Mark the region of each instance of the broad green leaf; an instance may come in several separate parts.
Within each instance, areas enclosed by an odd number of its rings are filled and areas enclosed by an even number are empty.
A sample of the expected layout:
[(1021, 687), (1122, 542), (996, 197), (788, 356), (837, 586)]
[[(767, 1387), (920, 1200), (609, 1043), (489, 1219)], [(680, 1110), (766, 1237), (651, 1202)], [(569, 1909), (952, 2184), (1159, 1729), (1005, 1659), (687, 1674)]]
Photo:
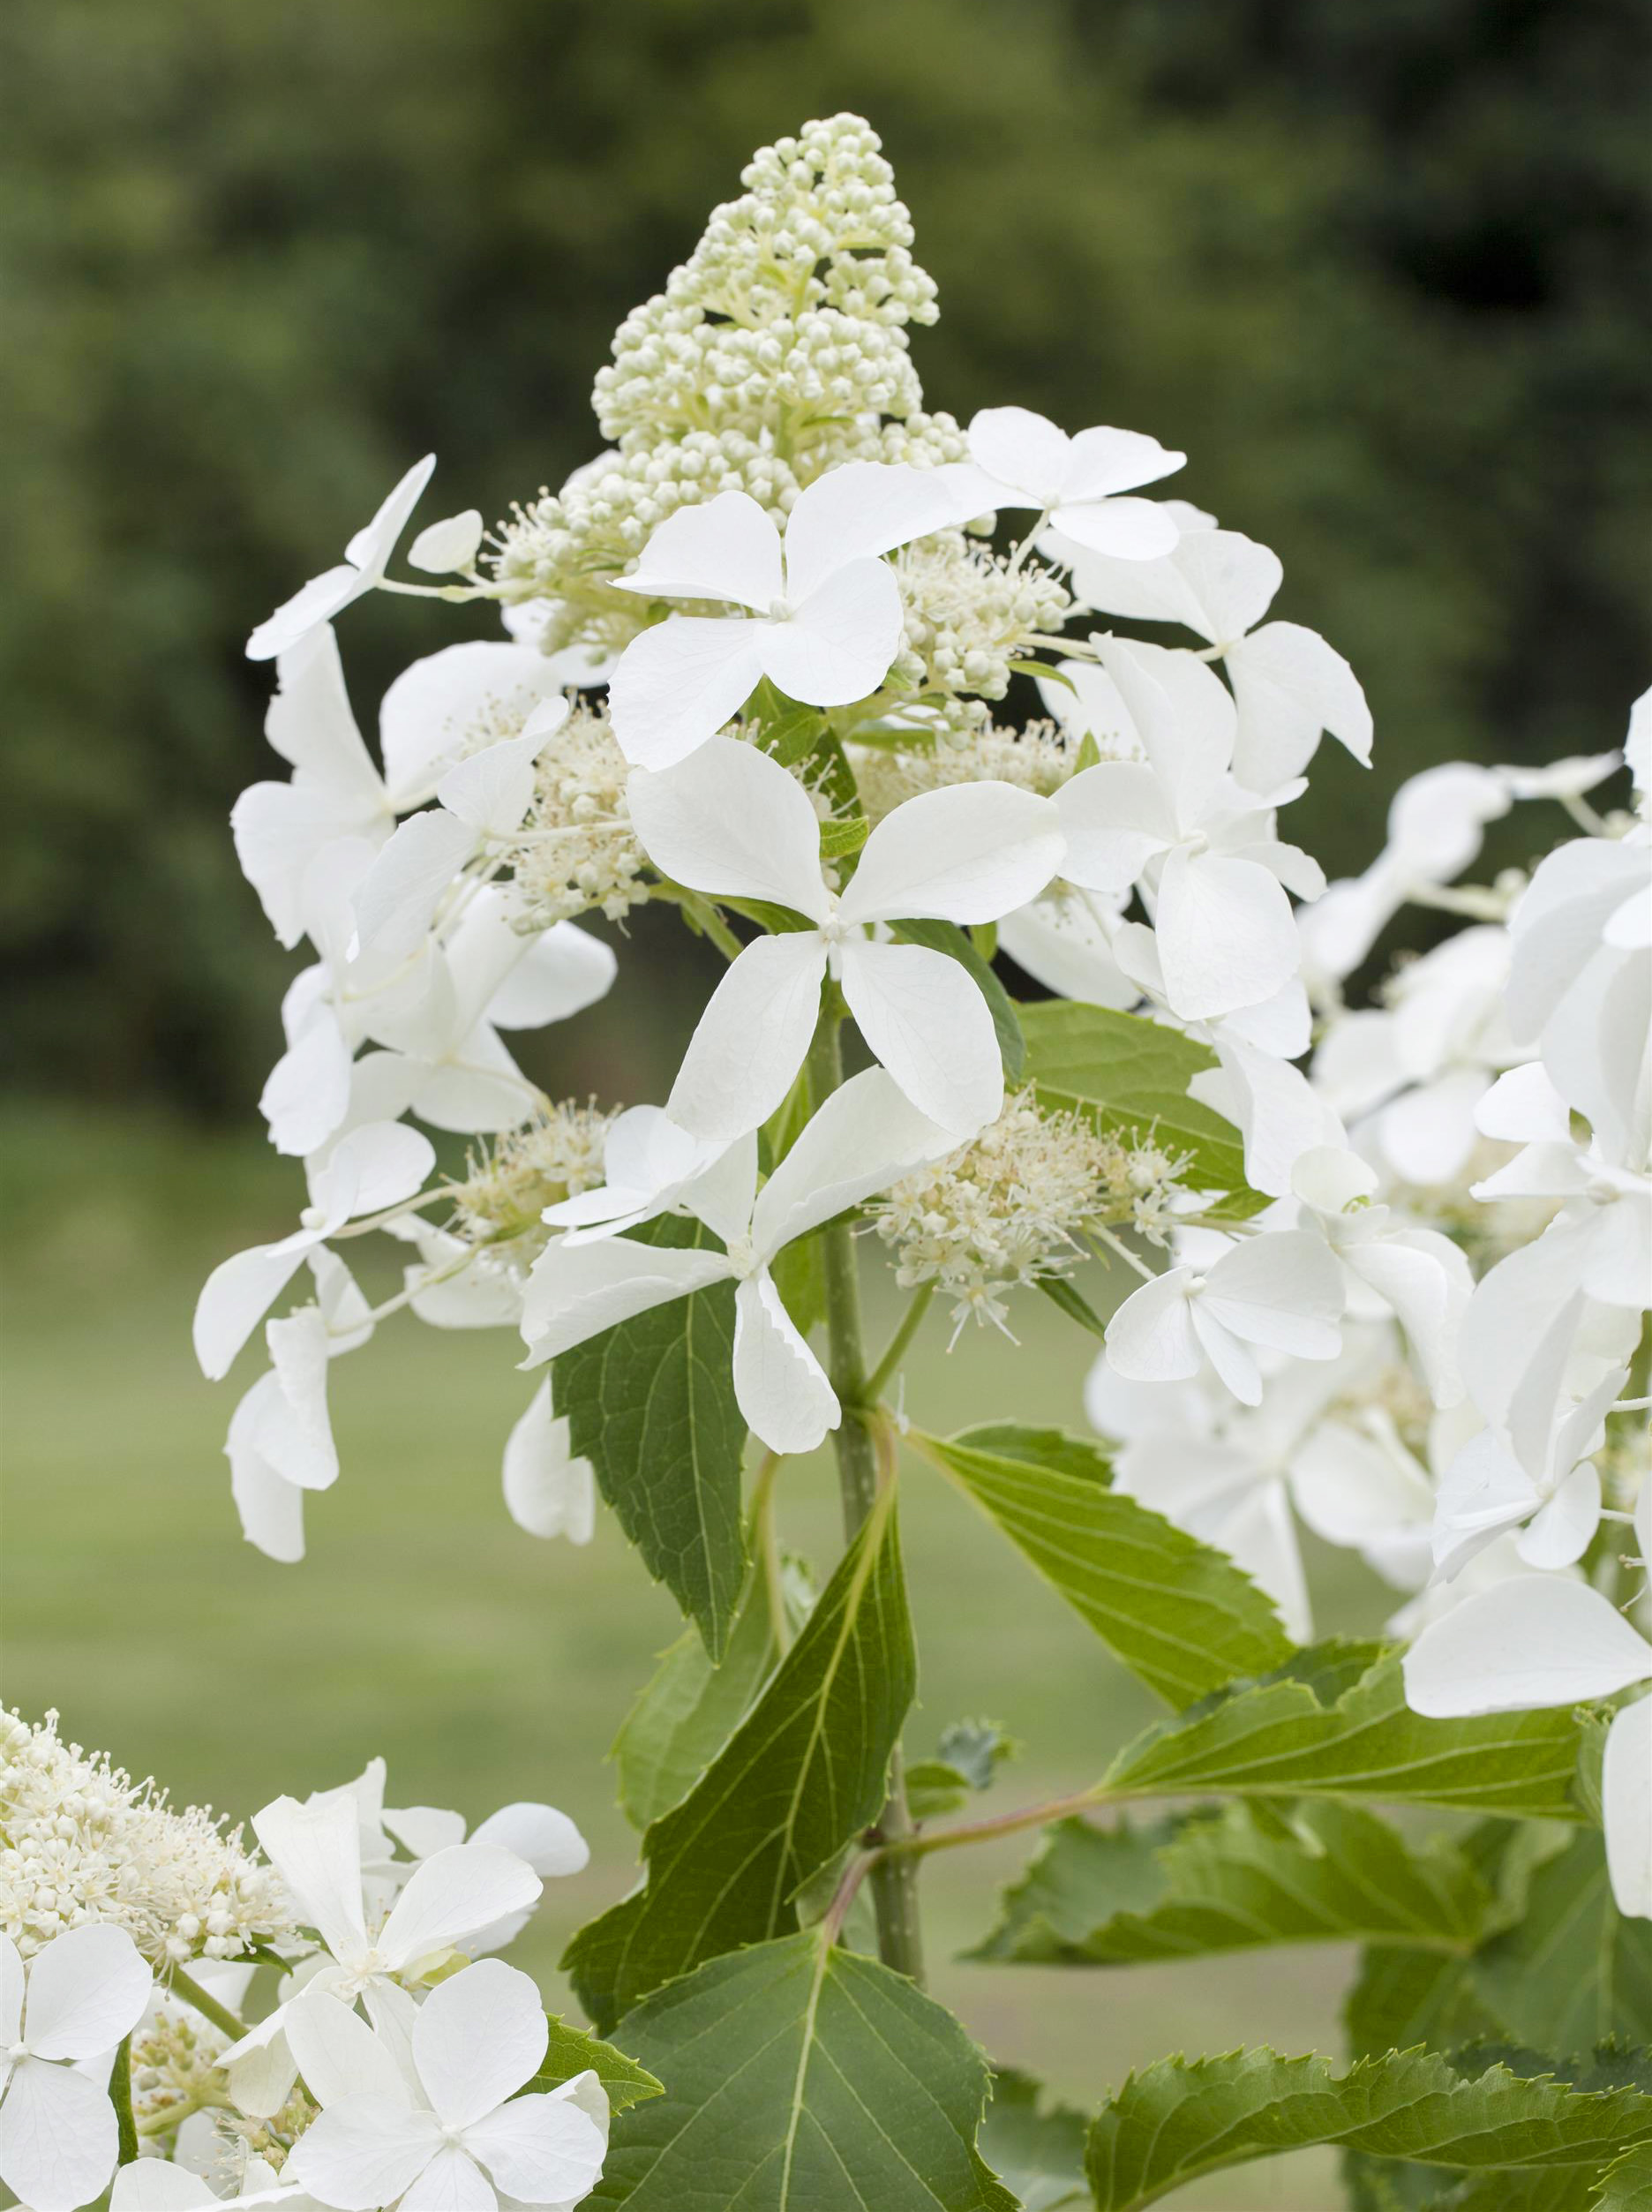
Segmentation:
[(972, 974), (991, 1012), (1006, 1080), (1012, 1085), (1022, 1081), (1027, 1071), (1026, 1052), (1017, 1005), (1009, 996), (993, 967), (981, 956), (967, 933), (954, 922), (931, 919), (909, 919), (891, 924), (895, 935), (902, 940), (942, 952), (957, 959)]
[(994, 2073), (991, 2102), (979, 2139), (980, 2151), (996, 2176), (1014, 2192), (1025, 2212), (1062, 2212), (1090, 2201), (1085, 2167), (1086, 2119), (1079, 2111), (1055, 2103), (1043, 2108), (1040, 2085), (1029, 2075), (1005, 2069)]
[(1051, 1001), (1018, 1006), (1030, 1075), (1044, 1104), (1084, 1111), (1101, 1128), (1124, 1137), (1133, 1132), (1169, 1152), (1190, 1157), (1186, 1179), (1195, 1187), (1216, 1189), (1229, 1194), (1210, 1209), (1217, 1215), (1243, 1218), (1267, 1202), (1245, 1182), (1242, 1136), (1233, 1123), (1187, 1095), (1190, 1080), (1217, 1065), (1213, 1053), (1177, 1032), (1145, 1018), (1071, 1001)]
[(549, 2090), (588, 2070), (595, 2073), (607, 2095), (611, 2108), (615, 2114), (662, 2094), (663, 2084), (652, 2074), (611, 2043), (568, 2024), (557, 2015), (548, 2014), (549, 2041), (545, 2058), (522, 2093)]
[[(552, 1394), (557, 1409), (568, 1419), (573, 1450), (591, 1461), (601, 1490), (651, 1575), (665, 1583), (715, 1658), (726, 1647), (747, 1566), (741, 1507), (741, 1469), (747, 1433), (732, 1384), (735, 1286), (731, 1282), (669, 1302), (593, 1337), (552, 1361)], [(696, 1221), (667, 1215), (632, 1233), (638, 1241), (665, 1247), (715, 1245), (712, 1234)]]
[(1307, 2145), (1336, 2144), (1391, 2158), (1476, 2171), (1596, 2166), (1652, 2136), (1652, 2097), (1635, 2088), (1583, 2093), (1554, 2078), (1527, 2079), (1498, 2065), (1467, 2079), (1438, 2054), (1417, 2051), (1358, 2060), (1341, 2076), (1321, 2057), (1286, 2058), (1263, 2048), (1197, 2060), (1165, 2059), (1132, 2079), (1100, 2112), (1091, 2129), (1086, 2167), (1099, 2212), (1136, 2212), (1204, 2174)]
[(652, 1825), (643, 1840), (646, 1885), (577, 1933), (563, 1963), (589, 2014), (603, 2030), (659, 1984), (725, 1951), (796, 1930), (795, 1892), (882, 1808), (890, 1753), (913, 1693), (914, 1664), (892, 1492), (886, 1493), (840, 1562), (798, 1640), (730, 1741), (687, 1798)]
[[(712, 1663), (696, 1630), (687, 1628), (662, 1655), (655, 1674), (635, 1700), (614, 1742), (612, 1755), (618, 1769), (620, 1805), (634, 1825), (643, 1830), (683, 1799), (730, 1737), (772, 1671), (779, 1655), (762, 1576), (750, 1573), (733, 1631), (720, 1663)], [(800, 1570), (789, 1566), (785, 1577), (787, 1609), (794, 1629), (806, 1618), (810, 1595)]]
[(1058, 1431), (1002, 1425), (969, 1430), (950, 1440), (926, 1440), (924, 1446), (1121, 1659), (1169, 1703), (1181, 1707), (1232, 1680), (1276, 1666), (1293, 1648), (1271, 1602), (1228, 1558), (1113, 1488), (1107, 1458), (1091, 1445)]
[(1067, 1276), (1042, 1275), (1036, 1278), (1036, 1287), (1070, 1318), (1098, 1339), (1105, 1339), (1107, 1325)]
[(665, 2082), (666, 2094), (618, 2123), (602, 2182), (587, 2203), (642, 2212), (1016, 2212), (1016, 2199), (992, 2177), (974, 2143), (988, 2091), (988, 2067), (956, 2020), (906, 1980), (871, 1960), (829, 1944), (813, 1930), (717, 1958), (653, 1997), (627, 2016), (621, 2035), (627, 2051)]
[(869, 833), (870, 824), (865, 815), (856, 815), (845, 819), (824, 820), (820, 826), (820, 853), (822, 860), (836, 860), (858, 852), (865, 843)]
[(1001, 1923), (972, 1956), (1023, 1963), (1115, 1966), (1268, 1945), (1359, 1939), (1467, 1951), (1480, 1933), (1496, 1900), (1463, 1855), (1446, 1843), (1414, 1850), (1384, 1821), (1362, 1808), (1329, 1802), (1297, 1806), (1286, 1819), (1240, 1801), (1217, 1812), (1184, 1815), (1141, 1830), (1124, 1825), (1103, 1831), (1075, 1817), (1053, 1826), (1028, 1871), (1005, 1892)]
[(925, 1821), (957, 1809), (973, 1795), (992, 1787), (999, 1764), (1013, 1757), (1018, 1748), (995, 1722), (965, 1721), (950, 1725), (942, 1734), (935, 1758), (907, 1763), (905, 1779), (909, 1809), (915, 1819)]
[(912, 1817), (922, 1823), (958, 1810), (973, 1795), (973, 1787), (963, 1771), (941, 1759), (912, 1761), (905, 1768), (905, 1783), (908, 1809)]
[(1614, 2162), (1605, 2173), (1596, 2201), (1597, 2212), (1652, 2212), (1652, 2148), (1643, 2147)]
[(1610, 2036), (1637, 2045), (1652, 2045), (1652, 1922), (1620, 1915), (1613, 1903), (1601, 1834), (1592, 1829), (1581, 1832), (1533, 1874), (1523, 1916), (1478, 1952), (1473, 1967), (1474, 1988), (1488, 2009), (1511, 2035), (1564, 2056), (1586, 2051)]
[(1206, 1791), (1409, 1801), (1509, 1817), (1580, 1817), (1571, 1788), (1575, 1768), (1577, 1723), (1570, 1711), (1558, 1709), (1445, 1720), (1415, 1715), (1404, 1702), (1399, 1650), (1368, 1643), (1334, 1641), (1305, 1648), (1267, 1680), (1235, 1689), (1175, 1719), (1159, 1723), (1122, 1750), (1104, 1778), (1104, 1787), (1118, 1794), (1173, 1794)]
[(1345, 2002), (1344, 2017), (1350, 2049), (1355, 2056), (1370, 2056), (1424, 2043), (1435, 2048), (1455, 2048), (1501, 2032), (1501, 2025), (1476, 1997), (1468, 1958), (1438, 1950), (1375, 1945), (1363, 1955), (1360, 1973)]

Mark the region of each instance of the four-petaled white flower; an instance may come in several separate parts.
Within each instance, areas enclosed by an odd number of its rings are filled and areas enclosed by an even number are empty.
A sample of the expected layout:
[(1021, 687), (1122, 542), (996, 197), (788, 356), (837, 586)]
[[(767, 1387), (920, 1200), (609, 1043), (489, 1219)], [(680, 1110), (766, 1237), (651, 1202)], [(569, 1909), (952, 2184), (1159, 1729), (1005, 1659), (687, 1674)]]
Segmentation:
[(825, 1101), (760, 1193), (755, 1190), (758, 1147), (752, 1133), (731, 1149), (736, 1169), (715, 1182), (702, 1181), (683, 1193), (691, 1210), (724, 1242), (725, 1249), (653, 1246), (620, 1237), (574, 1245), (552, 1245), (536, 1262), (525, 1300), (522, 1331), (532, 1365), (548, 1359), (638, 1313), (724, 1282), (736, 1283), (733, 1383), (740, 1410), (752, 1431), (771, 1449), (788, 1454), (813, 1449), (841, 1419), (840, 1404), (822, 1368), (787, 1313), (770, 1270), (785, 1246), (896, 1181), (903, 1173), (956, 1149), (957, 1137), (917, 1111), (886, 1072), (873, 1068), (852, 1079)]
[(588, 2194), (601, 2175), (607, 2143), (607, 2102), (593, 2073), (586, 2073), (547, 2093), (518, 2095), (534, 2077), (548, 2049), (548, 2025), (537, 1988), (529, 1976), (494, 1960), (465, 1968), (434, 1990), (416, 2013), (405, 2043), (391, 2046), (328, 1996), (307, 1997), (294, 2007), (290, 2035), (307, 2086), (323, 2109), (296, 2144), (288, 2165), (300, 2185), (338, 2212), (368, 2212), (397, 2202), (404, 2212), (491, 2212), (499, 2203), (569, 2208)]
[(1178, 523), (1161, 502), (1115, 496), (1169, 475), (1184, 465), (1186, 455), (1167, 449), (1151, 436), (1107, 426), (1092, 427), (1070, 437), (1048, 419), (1025, 408), (1008, 406), (980, 410), (967, 430), (971, 463), (950, 464), (936, 472), (949, 479), (962, 502), (963, 515), (1006, 508), (1035, 508), (1063, 536), (1094, 552), (1130, 560), (1150, 560), (1168, 554), (1178, 541)]
[(245, 651), (251, 659), (271, 659), (302, 642), (310, 633), (381, 582), (401, 534), (436, 465), (435, 455), (429, 455), (411, 467), (381, 504), (370, 522), (349, 539), (342, 563), (312, 579), (252, 633)]
[(682, 759), (725, 725), (765, 676), (789, 698), (822, 708), (846, 704), (875, 691), (897, 654), (904, 634), (902, 601), (893, 571), (877, 556), (956, 519), (956, 504), (939, 470), (852, 462), (828, 472), (798, 496), (782, 534), (756, 500), (732, 489), (670, 515), (650, 537), (636, 569), (615, 585), (649, 598), (721, 602), (749, 610), (744, 617), (671, 616), (629, 643), (612, 674), (610, 701), (614, 734), (627, 760), (657, 769)]
[(1451, 1576), (1506, 1530), (1521, 1528), (1515, 1548), (1524, 1563), (1537, 1569), (1569, 1566), (1582, 1557), (1599, 1524), (1603, 1502), (1600, 1473), (1592, 1456), (1603, 1442), (1603, 1420), (1626, 1382), (1627, 1368), (1614, 1365), (1580, 1399), (1559, 1402), (1549, 1389), (1516, 1394), (1502, 1425), (1482, 1429), (1466, 1442), (1446, 1470), (1439, 1489), (1433, 1552), (1441, 1574)]
[(1271, 550), (1235, 531), (1185, 524), (1173, 550), (1148, 562), (1094, 553), (1075, 540), (1053, 539), (1048, 549), (1070, 562), (1074, 591), (1085, 604), (1104, 613), (1136, 620), (1182, 622), (1221, 656), (1232, 686), (1238, 722), (1233, 771), (1246, 788), (1266, 794), (1303, 772), (1326, 729), (1363, 764), (1370, 765), (1373, 721), (1362, 688), (1346, 659), (1317, 634), (1293, 622), (1261, 621), (1282, 579), (1282, 566)]
[(1098, 640), (1102, 660), (1128, 707), (1147, 757), (1143, 761), (1105, 761), (1074, 776), (1056, 795), (1068, 849), (1062, 870), (1070, 882), (1108, 896), (1140, 883), (1152, 907), (1165, 1000), (1180, 1019), (1195, 1020), (1232, 1013), (1272, 1000), (1296, 974), (1300, 958), (1296, 926), (1286, 887), (1311, 900), (1324, 889), (1324, 876), (1310, 856), (1278, 839), (1272, 808), (1237, 786), (1230, 773), (1235, 731), (1234, 700), (1212, 672), (1192, 658), (1159, 647)]
[[(1403, 1660), (1407, 1703), (1424, 1715), (1448, 1718), (1579, 1704), (1652, 1682), (1652, 1646), (1600, 1591), (1564, 1574), (1537, 1573), (1513, 1576), (1470, 1597), (1424, 1629)], [(1643, 1697), (1617, 1712), (1608, 1730), (1601, 1781), (1609, 1872), (1618, 1908), (1627, 1915), (1652, 1919), (1652, 1697)], [(1652, 1558), (1652, 1485), (1647, 1485), (1637, 1506), (1636, 1524), (1642, 1554)]]
[(1283, 1352), (1298, 1358), (1332, 1359), (1341, 1348), (1339, 1324), (1346, 1305), (1341, 1270), (1325, 1242), (1303, 1230), (1262, 1233), (1226, 1249), (1207, 1265), (1182, 1264), (1145, 1283), (1120, 1305), (1106, 1327), (1108, 1361), (1125, 1379), (1146, 1382), (1189, 1380), (1199, 1373), (1205, 1357), (1232, 1394), (1250, 1406), (1261, 1403), (1264, 1382), (1252, 1347)]
[(38, 1951), (26, 1967), (11, 1937), (0, 1935), (0, 2180), (30, 2212), (71, 2212), (97, 2195), (109, 2183), (118, 2154), (118, 2126), (107, 2089), (79, 2065), (106, 2058), (137, 2025), (151, 1999), (152, 1973), (126, 1930), (107, 1923), (71, 1928)]
[(867, 1045), (921, 1112), (963, 1137), (993, 1119), (1002, 1105), (1002, 1063), (991, 1014), (977, 984), (960, 963), (927, 946), (876, 942), (868, 933), (877, 924), (927, 918), (963, 924), (989, 922), (1035, 896), (1063, 862), (1062, 824), (1054, 801), (1006, 783), (985, 782), (927, 792), (897, 806), (870, 832), (846, 890), (830, 889), (820, 859), (819, 821), (804, 788), (768, 755), (733, 738), (717, 738), (668, 771), (635, 771), (629, 785), (632, 817), (642, 846), (662, 874), (698, 892), (777, 903), (812, 925), (765, 937), (747, 946), (720, 982), (692, 1039), (667, 1104), (670, 1116), (698, 1137), (730, 1139), (758, 1125), (778, 1107), (803, 1062), (815, 1026), (822, 982), (830, 967)]

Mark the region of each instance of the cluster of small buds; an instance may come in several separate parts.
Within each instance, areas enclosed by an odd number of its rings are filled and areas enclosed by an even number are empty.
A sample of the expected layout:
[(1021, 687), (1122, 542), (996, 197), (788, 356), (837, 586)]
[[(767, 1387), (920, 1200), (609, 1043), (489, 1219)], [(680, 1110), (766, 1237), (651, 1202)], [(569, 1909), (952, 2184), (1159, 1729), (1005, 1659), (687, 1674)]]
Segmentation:
[(604, 1146), (617, 1111), (604, 1111), (592, 1102), (586, 1104), (558, 1103), (532, 1123), (495, 1139), (484, 1152), (471, 1155), (469, 1175), (449, 1188), (454, 1208), (453, 1229), (467, 1241), (493, 1248), (514, 1268), (528, 1264), (549, 1241), (541, 1217), (544, 1208), (604, 1183)]
[(612, 735), (605, 710), (595, 704), (577, 704), (537, 764), (533, 804), (522, 826), (522, 841), (503, 852), (529, 920), (539, 928), (594, 910), (616, 922), (649, 895), (641, 873), (647, 864), (630, 823), (625, 788), (629, 768)]
[(298, 2086), (278, 2112), (261, 2119), (231, 2113), (220, 2117), (226, 2178), (234, 2178), (250, 2159), (260, 2159), (275, 2173), (282, 2171), (296, 2142), (319, 2117), (319, 2108)]
[(919, 541), (900, 553), (894, 563), (905, 605), (906, 644), (892, 672), (899, 681), (922, 691), (939, 694), (951, 710), (947, 721), (959, 747), (969, 747), (988, 725), (985, 701), (1002, 698), (1010, 684), (1011, 662), (1031, 652), (1033, 640), (1058, 632), (1071, 605), (1070, 594), (1053, 574), (1034, 561), (1020, 566), (960, 531), (946, 531)]
[(229, 2108), (228, 2086), (218, 2061), (227, 2045), (224, 2037), (191, 2014), (163, 2008), (151, 2023), (133, 2035), (131, 2059), (136, 2114), (146, 2135), (165, 2134), (196, 2111)]
[(1062, 1275), (1086, 1256), (1083, 1233), (1097, 1223), (1124, 1222), (1146, 1229), (1161, 1213), (1168, 1219), (1181, 1163), (1153, 1144), (1102, 1132), (1078, 1113), (1041, 1113), (1031, 1087), (1010, 1097), (995, 1122), (942, 1161), (907, 1177), (868, 1208), (878, 1237), (896, 1253), (897, 1283), (908, 1290), (931, 1283), (951, 1302), (957, 1328), (971, 1319), (1006, 1328), (1006, 1293)]
[(1183, 1181), (1190, 1156), (1168, 1152), (1149, 1137), (1133, 1132), (1108, 1139), (1109, 1153), (1103, 1198), (1096, 1211), (1096, 1220), (1125, 1223), (1149, 1242), (1168, 1248), (1173, 1230), (1189, 1215), (1200, 1209), (1203, 1196), (1189, 1190)]
[(0, 1928), (26, 1958), (62, 1931), (86, 1922), (109, 1922), (125, 1928), (152, 1965), (239, 1956), (254, 1942), (281, 1942), (293, 1931), (289, 1901), (276, 1875), (243, 1849), (238, 1829), (227, 1832), (208, 1809), (172, 1809), (149, 1782), (135, 1783), (106, 1758), (60, 1740), (55, 1712), (36, 1727), (7, 1711), (0, 1713)]
[(964, 743), (898, 749), (852, 742), (847, 748), (865, 814), (875, 824), (906, 800), (939, 788), (987, 780), (1006, 782), (1044, 796), (1053, 796), (1075, 771), (1077, 750), (1055, 723), (1037, 720), (1017, 731), (991, 725), (969, 734)]

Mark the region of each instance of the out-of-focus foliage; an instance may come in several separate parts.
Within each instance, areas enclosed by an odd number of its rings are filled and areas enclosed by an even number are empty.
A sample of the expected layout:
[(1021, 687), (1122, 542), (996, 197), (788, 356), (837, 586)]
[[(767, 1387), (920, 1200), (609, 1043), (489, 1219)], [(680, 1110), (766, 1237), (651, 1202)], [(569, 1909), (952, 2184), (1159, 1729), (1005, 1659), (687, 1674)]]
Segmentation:
[[(0, 19), (0, 248), (4, 259), (0, 485), (11, 581), (0, 606), (10, 762), (0, 903), (16, 1064), (28, 1080), (241, 1106), (275, 1050), (269, 1014), (282, 965), (229, 852), (228, 804), (262, 767), (263, 672), (241, 659), (245, 629), (336, 551), (405, 463), (430, 446), (442, 457), (429, 512), (504, 508), (595, 448), (588, 388), (617, 320), (687, 250), (753, 147), (813, 115), (855, 107), (883, 132), (943, 314), (913, 345), (928, 399), (957, 413), (1012, 395), (1076, 426), (1099, 418), (1149, 430), (1194, 456), (1177, 489), (1277, 547), (1287, 571), (1279, 612), (1325, 631), (1363, 674), (1378, 718), (1378, 771), (1322, 759), (1305, 839), (1342, 868), (1375, 846), (1375, 810), (1399, 778), (1446, 754), (1510, 759), (1613, 743), (1646, 671), (1652, 214), (1643, 109), (1648, 18), (1626, 0), (15, 0)], [(401, 661), (491, 623), (378, 598), (346, 617), (346, 653), (363, 720)]]

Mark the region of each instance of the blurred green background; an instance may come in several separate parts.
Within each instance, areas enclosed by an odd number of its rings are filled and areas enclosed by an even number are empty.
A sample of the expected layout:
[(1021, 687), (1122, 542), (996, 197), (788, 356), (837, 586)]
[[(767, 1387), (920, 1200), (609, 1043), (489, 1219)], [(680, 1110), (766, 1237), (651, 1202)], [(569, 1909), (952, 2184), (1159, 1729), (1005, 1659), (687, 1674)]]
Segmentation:
[[(0, 959), (7, 986), (5, 1694), (175, 1787), (245, 1812), (268, 1794), (334, 1781), (383, 1749), (398, 1797), (484, 1810), (510, 1794), (549, 1795), (589, 1825), (597, 1863), (549, 1903), (529, 1960), (548, 1974), (567, 1929), (627, 1885), (631, 1851), (599, 1760), (672, 1616), (607, 1525), (587, 1554), (519, 1537), (498, 1503), (499, 1445), (528, 1393), (504, 1341), (392, 1328), (336, 1383), (345, 1480), (312, 1514), (312, 1560), (282, 1571), (239, 1545), (218, 1447), (237, 1387), (202, 1384), (186, 1343), (194, 1289), (217, 1257), (290, 1221), (295, 1170), (267, 1154), (254, 1110), (289, 968), (236, 869), (225, 820), (235, 793), (269, 768), (259, 730), (269, 675), (242, 658), (247, 628), (320, 566), (420, 451), (442, 461), (429, 513), (504, 510), (596, 449), (588, 391), (615, 324), (688, 250), (754, 147), (815, 115), (856, 108), (882, 132), (942, 312), (912, 343), (929, 403), (963, 416), (993, 400), (1149, 430), (1192, 456), (1175, 488), (1279, 550), (1288, 575), (1278, 612), (1321, 629), (1354, 661), (1377, 714), (1374, 774), (1327, 745), (1291, 830), (1340, 872), (1369, 858), (1393, 785), (1436, 758), (1529, 759), (1615, 744), (1652, 660), (1646, 552), (1652, 478), (1652, 188), (1643, 102), (1652, 32), (1637, 0), (14, 0), (0, 15), (0, 534), (9, 556), (0, 636), (8, 725)], [(988, 2043), (1089, 2102), (1135, 2059), (1264, 2036), (1333, 2046), (1340, 1953), (1095, 1978), (953, 1966), (1018, 1854), (934, 1869), (937, 1983)], [(1144, 1711), (1127, 1682), (956, 1502), (917, 1478), (908, 1512), (926, 1678), (917, 1748), (960, 1712), (992, 1711), (1029, 1746), (1006, 1793), (1080, 1781)], [(644, 913), (610, 1004), (537, 1042), (532, 1071), (559, 1093), (657, 1096), (698, 1003), (676, 941)], [(1086, 1342), (1030, 1315), (1025, 1342), (926, 1350), (913, 1387), (941, 1425), (992, 1413), (1077, 1420)], [(383, 598), (350, 610), (345, 647), (360, 718), (405, 660), (491, 622)], [(1324, 2165), (1233, 2177), (1208, 2204), (1327, 2204)], [(824, 1560), (836, 1526), (828, 1475), (789, 1477), (788, 1531)], [(1335, 1626), (1379, 1618), (1380, 1595), (1341, 1568), (1323, 1586)], [(1506, 831), (1508, 858), (1543, 834), (1528, 813)]]

